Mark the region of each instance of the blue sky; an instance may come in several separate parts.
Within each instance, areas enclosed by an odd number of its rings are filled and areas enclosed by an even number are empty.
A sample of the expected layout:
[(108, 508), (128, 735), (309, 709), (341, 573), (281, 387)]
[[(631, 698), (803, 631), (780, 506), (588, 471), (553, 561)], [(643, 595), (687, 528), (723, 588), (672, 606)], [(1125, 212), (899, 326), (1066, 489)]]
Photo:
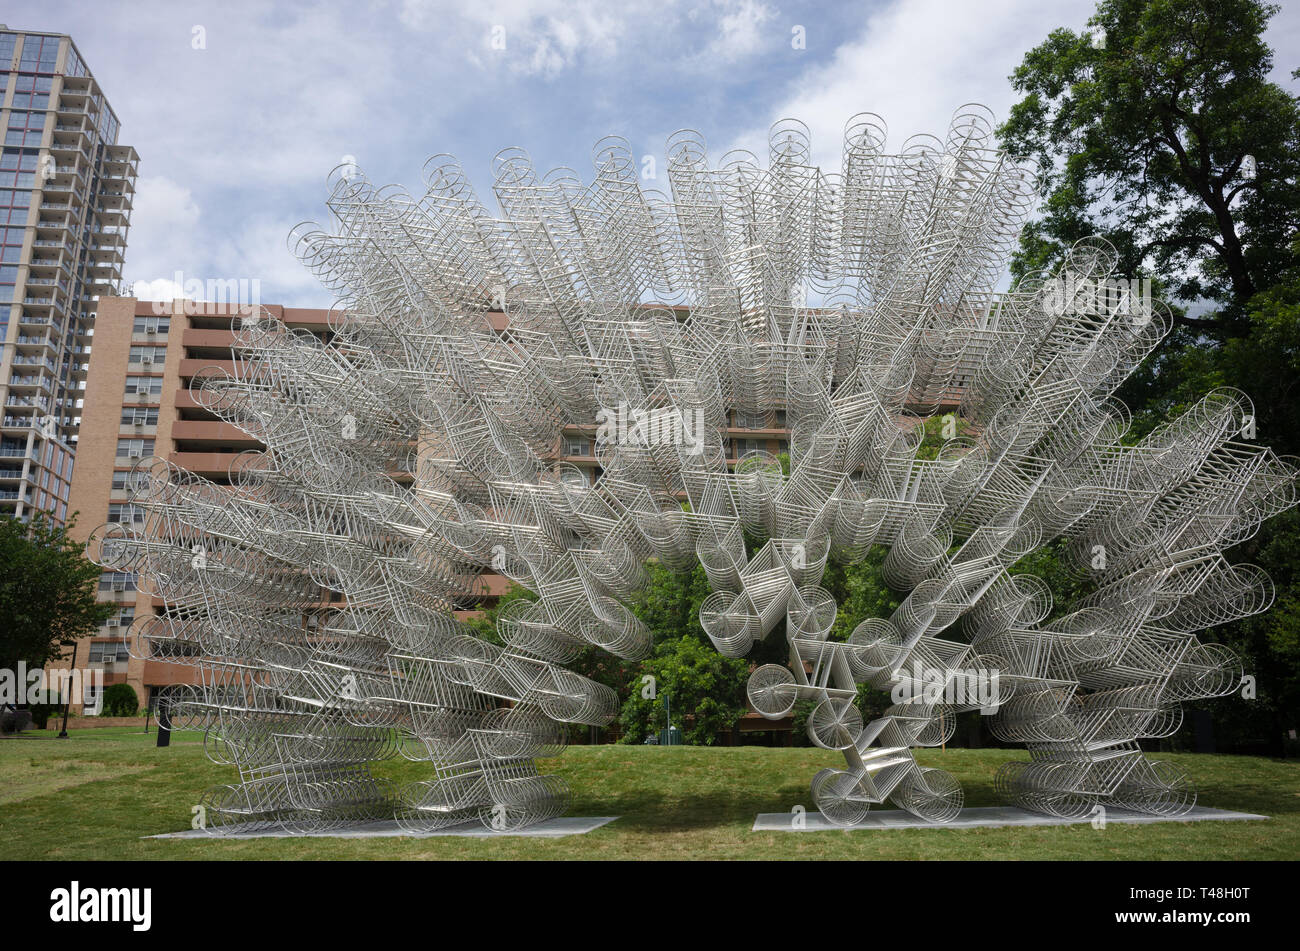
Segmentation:
[[(69, 32), (123, 122), (121, 139), (141, 153), (140, 175), (125, 270), (128, 281), (151, 281), (152, 297), (167, 298), (177, 271), (187, 280), (259, 280), (261, 303), (325, 307), (331, 298), (284, 247), (288, 231), (303, 220), (325, 220), (325, 177), (349, 155), (373, 181), (419, 185), (424, 161), (437, 152), (457, 155), (490, 209), (491, 156), (506, 146), (523, 146), (541, 170), (564, 164), (588, 176), (592, 144), (606, 133), (627, 137), (635, 154), (662, 157), (664, 139), (679, 127), (699, 129), (714, 155), (742, 146), (763, 154), (769, 124), (790, 115), (811, 127), (816, 160), (837, 168), (843, 122), (862, 110), (881, 114), (896, 147), (916, 131), (942, 135), (956, 106), (982, 101), (1002, 119), (1015, 98), (1005, 77), (1053, 27), (1083, 28), (1094, 0), (883, 0), (841, 4), (753, 0), (716, 0), (700, 3), (555, 0), (455, 3), (403, 0), (302, 3), (48, 1), (0, 10), (9, 28)], [(1268, 37), (1277, 54), (1275, 79), (1294, 89), (1289, 73), (1300, 61), (1300, 4), (1292, 4), (1274, 19)], [(795, 49), (796, 28), (803, 28), (804, 49)]]

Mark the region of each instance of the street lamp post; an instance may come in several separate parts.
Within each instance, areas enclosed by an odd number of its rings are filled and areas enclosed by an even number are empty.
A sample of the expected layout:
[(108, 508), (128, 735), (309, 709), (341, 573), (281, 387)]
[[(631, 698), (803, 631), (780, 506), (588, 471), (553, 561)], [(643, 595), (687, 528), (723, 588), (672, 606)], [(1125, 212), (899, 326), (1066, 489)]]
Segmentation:
[[(71, 694), (71, 684), (74, 677), (70, 676), (65, 687), (65, 698), (62, 727), (56, 738), (68, 738), (67, 725)], [(75, 663), (78, 644), (74, 641), (73, 650), (69, 671), (70, 675), (75, 671)]]

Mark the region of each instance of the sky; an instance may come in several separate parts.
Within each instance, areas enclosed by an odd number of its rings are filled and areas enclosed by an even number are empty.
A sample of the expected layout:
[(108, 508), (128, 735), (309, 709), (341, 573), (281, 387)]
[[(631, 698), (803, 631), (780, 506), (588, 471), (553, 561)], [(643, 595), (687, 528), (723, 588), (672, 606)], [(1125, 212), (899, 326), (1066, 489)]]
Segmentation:
[[(971, 101), (985, 104), (1002, 120), (1017, 97), (1007, 78), (1024, 54), (1059, 26), (1083, 30), (1095, 0), (874, 0), (858, 3), (733, 0), (618, 2), (607, 0), (347, 0), (343, 2), (152, 2), (148, 0), (0, 0), (0, 21), (12, 29), (69, 32), (123, 124), (119, 141), (136, 147), (141, 161), (124, 274), (142, 298), (169, 299), (194, 283), (247, 281), (263, 304), (328, 307), (333, 298), (289, 252), (285, 238), (301, 222), (328, 220), (325, 179), (340, 164), (355, 162), (373, 183), (401, 183), (419, 192), (424, 162), (439, 152), (455, 155), (490, 209), (492, 156), (505, 147), (523, 147), (540, 172), (565, 165), (590, 178), (593, 143), (610, 133), (628, 139), (635, 156), (655, 156), (659, 177), (645, 186), (667, 189), (663, 155), (665, 138), (682, 127), (701, 131), (713, 156), (744, 146), (764, 158), (767, 130), (778, 118), (797, 117), (811, 129), (815, 162), (838, 170), (843, 124), (853, 114), (869, 110), (885, 118), (893, 147), (917, 132), (943, 136), (954, 110)], [(1276, 52), (1275, 81), (1300, 92), (1289, 74), (1300, 62), (1300, 4), (1291, 3), (1275, 18), (1266, 37)]]

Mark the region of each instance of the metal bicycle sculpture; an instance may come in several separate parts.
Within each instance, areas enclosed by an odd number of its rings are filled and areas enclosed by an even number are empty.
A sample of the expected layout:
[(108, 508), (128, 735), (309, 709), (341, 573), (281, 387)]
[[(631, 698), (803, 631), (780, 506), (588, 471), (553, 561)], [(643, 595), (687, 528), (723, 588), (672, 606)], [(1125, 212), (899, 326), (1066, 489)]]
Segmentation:
[[(675, 570), (701, 564), (712, 587), (698, 620), (718, 651), (737, 658), (783, 625), (790, 663), (755, 668), (748, 686), (754, 710), (774, 719), (811, 699), (810, 738), (847, 762), (813, 777), (813, 799), (829, 821), (852, 825), (885, 800), (929, 821), (952, 820), (964, 799), (953, 776), (917, 765), (911, 750), (945, 742), (960, 711), (982, 707), (997, 737), (1027, 745), (1032, 757), (1001, 769), (996, 784), (1012, 804), (1058, 816), (1082, 816), (1099, 804), (1170, 816), (1191, 808), (1195, 794), (1177, 766), (1145, 758), (1138, 741), (1177, 730), (1182, 701), (1231, 693), (1242, 677), (1235, 657), (1196, 632), (1267, 609), (1274, 590), (1259, 568), (1230, 564), (1221, 553), (1298, 500), (1296, 466), (1240, 437), (1253, 412), (1244, 394), (1222, 389), (1138, 439), (1114, 392), (1171, 327), (1167, 309), (1114, 278), (1116, 255), (1103, 241), (1080, 242), (1060, 270), (994, 290), (1033, 201), (1030, 177), (995, 147), (986, 109), (960, 108), (944, 141), (921, 135), (888, 153), (881, 119), (860, 114), (846, 125), (841, 172), (812, 167), (808, 132), (792, 119), (773, 126), (766, 165), (744, 151), (711, 163), (698, 133), (680, 131), (667, 140), (668, 195), (643, 189), (629, 144), (614, 137), (597, 143), (591, 183), (565, 168), (540, 176), (517, 148), (495, 157), (496, 218), (478, 200), (452, 157), (430, 159), (422, 195), (370, 184), (355, 166), (335, 170), (328, 202), (334, 226), (297, 228), (291, 246), (338, 298), (327, 340), (253, 313), (238, 327), (235, 372), (205, 371), (191, 387), (198, 404), (267, 445), (237, 458), (229, 484), (215, 484), (158, 459), (140, 464), (135, 500), (147, 513), (142, 530), (107, 525), (90, 547), (101, 566), (137, 573), (167, 608), (135, 623), (126, 640), (147, 658), (195, 666), (200, 684), (173, 696), (177, 724), (204, 729), (210, 757), (239, 767), (240, 781), (205, 794), (209, 828), (315, 831), (389, 815), (417, 832), (475, 819), (503, 831), (560, 815), (569, 797), (561, 779), (537, 772), (536, 759), (560, 751), (568, 724), (606, 724), (619, 712), (615, 692), (565, 667), (590, 647), (633, 660), (650, 650), (649, 632), (628, 607), (652, 558)], [(890, 618), (863, 618), (846, 641), (831, 638), (838, 604), (820, 585), (828, 561), (857, 562), (884, 545), (883, 577), (905, 597)], [(1075, 603), (1054, 606), (1045, 582), (1020, 570), (1022, 558), (1055, 539), (1095, 584)], [(489, 569), (537, 593), (501, 612), (498, 645), (477, 637), (454, 613), (480, 596)], [(727, 461), (728, 427), (769, 428), (781, 412), (791, 431), (789, 465), (761, 450)], [(368, 765), (396, 754), (428, 765), (427, 779), (392, 789)], [(559, 461), (564, 433), (594, 433), (599, 477)], [(997, 672), (997, 696), (954, 699), (948, 688), (971, 669)], [(866, 724), (856, 703), (860, 684), (893, 691), (902, 700)]]

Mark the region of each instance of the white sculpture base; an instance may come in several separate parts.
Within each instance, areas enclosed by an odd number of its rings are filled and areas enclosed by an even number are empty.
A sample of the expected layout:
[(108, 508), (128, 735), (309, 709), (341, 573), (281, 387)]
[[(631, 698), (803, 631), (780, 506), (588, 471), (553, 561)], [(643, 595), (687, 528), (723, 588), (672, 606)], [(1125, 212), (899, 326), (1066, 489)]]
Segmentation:
[(156, 839), (201, 839), (212, 841), (228, 839), (283, 838), (298, 838), (302, 837), (350, 839), (396, 837), (424, 838), (435, 837), (463, 837), (494, 838), (508, 836), (554, 838), (585, 834), (616, 820), (616, 816), (600, 817), (561, 817), (545, 821), (521, 830), (506, 832), (494, 832), (475, 821), (436, 831), (421, 833), (412, 833), (402, 829), (392, 820), (377, 821), (346, 829), (316, 833), (292, 834), (282, 831), (268, 830), (241, 832), (233, 830), (212, 834), (200, 829), (195, 829), (144, 837)]
[[(1071, 819), (1054, 817), (1030, 812), (1012, 806), (966, 808), (953, 822), (939, 824), (927, 822), (901, 810), (873, 810), (861, 824), (850, 827), (836, 825), (824, 819), (819, 812), (797, 813), (766, 813), (757, 815), (752, 831), (785, 831), (789, 832), (842, 830), (850, 831), (901, 829), (959, 829), (1022, 826), (1030, 827), (1075, 825), (1101, 821), (1102, 816)], [(1104, 817), (1106, 823), (1135, 824), (1186, 821), (1221, 820), (1267, 820), (1267, 816), (1196, 806), (1187, 814), (1176, 817), (1154, 816), (1107, 808)]]

